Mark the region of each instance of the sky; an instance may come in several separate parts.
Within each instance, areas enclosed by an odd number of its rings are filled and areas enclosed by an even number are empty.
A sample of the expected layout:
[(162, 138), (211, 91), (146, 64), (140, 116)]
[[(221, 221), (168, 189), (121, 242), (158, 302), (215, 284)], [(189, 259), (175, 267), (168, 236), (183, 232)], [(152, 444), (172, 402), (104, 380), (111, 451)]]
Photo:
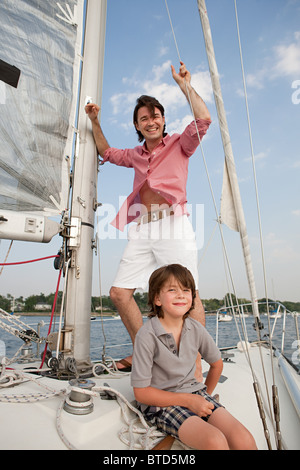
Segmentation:
[[(299, 188), (300, 166), (299, 128), (300, 114), (300, 0), (237, 0), (237, 6), (250, 119), (261, 220), (263, 253), (261, 247), (252, 161), (234, 6), (234, 0), (207, 0), (206, 4), (210, 22), (231, 140), (248, 232), (258, 298), (265, 297), (262, 257), (264, 257), (268, 296), (281, 300), (300, 301), (300, 199)], [(110, 145), (119, 148), (131, 148), (139, 144), (132, 122), (132, 114), (136, 99), (142, 94), (154, 95), (165, 107), (168, 133), (181, 132), (192, 118), (188, 103), (171, 76), (171, 63), (179, 70), (179, 58), (164, 0), (108, 0), (101, 122), (104, 133)], [(202, 143), (203, 155), (199, 148), (190, 160), (187, 192), (192, 221), (197, 237), (199, 264), (199, 293), (202, 298), (222, 298), (228, 290), (219, 233), (211, 192), (205, 167), (207, 168), (215, 200), (219, 211), (223, 174), (224, 156), (210, 79), (199, 14), (196, 0), (169, 0), (168, 4), (180, 57), (192, 75), (192, 84), (207, 104), (212, 117), (212, 123)], [(55, 291), (58, 274), (53, 268), (52, 260), (16, 267), (5, 267), (0, 277), (0, 295), (27, 296), (41, 293), (48, 294)], [(120, 200), (132, 192), (133, 170), (107, 164), (101, 166), (98, 181), (98, 199), (103, 205), (98, 214), (100, 223), (119, 208)], [(95, 256), (93, 295), (107, 295), (114, 279), (121, 255), (126, 245), (126, 233), (115, 233), (106, 239), (103, 233), (99, 242), (100, 266)], [(224, 227), (224, 236), (238, 297), (250, 298), (244, 266), (239, 234)], [(14, 242), (7, 262), (22, 261), (56, 254), (62, 243), (58, 236), (46, 246), (26, 242)], [(0, 244), (0, 261), (4, 262), (9, 243), (3, 240)]]

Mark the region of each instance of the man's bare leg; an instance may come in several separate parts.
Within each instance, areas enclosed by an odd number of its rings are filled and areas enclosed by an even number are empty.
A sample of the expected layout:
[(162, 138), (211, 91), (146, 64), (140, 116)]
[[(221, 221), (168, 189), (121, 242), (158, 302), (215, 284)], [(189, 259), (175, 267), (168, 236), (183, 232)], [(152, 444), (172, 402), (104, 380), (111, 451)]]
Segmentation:
[[(190, 312), (190, 316), (201, 323), (204, 327), (205, 325), (205, 313), (203, 305), (201, 299), (200, 299), (198, 291), (196, 291), (196, 297), (194, 303), (194, 309)], [(201, 356), (199, 353), (196, 360), (196, 366), (195, 377), (199, 382), (203, 382), (202, 365), (201, 360)]]
[[(110, 296), (112, 301), (116, 307), (127, 330), (131, 338), (133, 345), (135, 338), (137, 332), (143, 324), (142, 315), (140, 310), (133, 296), (135, 289), (128, 289), (115, 287), (113, 286), (110, 291)], [(132, 360), (131, 356), (124, 359), (131, 364)], [(118, 363), (117, 363), (120, 370), (122, 369), (122, 366)]]
[(201, 299), (200, 299), (198, 291), (196, 291), (196, 297), (194, 303), (194, 309), (190, 312), (190, 316), (201, 323), (204, 327), (205, 325), (205, 313), (203, 305)]

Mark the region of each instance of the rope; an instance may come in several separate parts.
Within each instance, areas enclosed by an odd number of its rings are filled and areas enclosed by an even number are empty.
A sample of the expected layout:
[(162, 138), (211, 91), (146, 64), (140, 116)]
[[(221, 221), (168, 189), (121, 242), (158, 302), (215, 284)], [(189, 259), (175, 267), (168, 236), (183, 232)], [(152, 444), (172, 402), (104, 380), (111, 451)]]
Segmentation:
[(63, 292), (62, 297), (59, 322), (58, 335), (57, 341), (56, 356), (57, 360), (59, 356), (59, 348), (61, 335), (62, 329), (62, 321), (64, 305), (64, 301), (67, 287), (68, 276), (68, 272), (71, 261), (71, 259), (69, 259), (66, 265), (65, 280)]
[(57, 258), (60, 256), (56, 255), (52, 255), (50, 256), (44, 257), (42, 258), (34, 259), (26, 261), (17, 262), (9, 263), (0, 263), (0, 266), (7, 266), (18, 265), (31, 263), (40, 261), (52, 258)]
[[(0, 308), (0, 328), (1, 328), (15, 336), (20, 337), (21, 334), (23, 339), (24, 338), (30, 339), (31, 341), (38, 342), (44, 341), (40, 337), (39, 339), (37, 332), (33, 328), (26, 324), (17, 317), (6, 312)], [(34, 334), (32, 335), (26, 334), (25, 330), (29, 330)], [(14, 325), (14, 327), (10, 326), (8, 323)]]
[[(235, 284), (227, 250), (225, 242), (221, 220), (217, 206), (213, 188), (202, 144), (198, 128), (196, 122), (195, 115), (188, 88), (186, 83), (186, 87), (189, 104), (191, 109), (194, 121), (199, 142), (199, 145), (206, 174), (216, 216), (218, 226), (222, 245), (224, 261), (227, 267), (234, 295), (238, 300)], [(175, 38), (175, 42), (177, 50), (179, 60), (181, 60), (173, 26), (172, 21), (167, 3), (167, 0), (165, 0), (167, 10), (173, 35)], [(246, 341), (246, 349), (244, 350), (253, 375), (254, 373), (250, 359), (250, 353)], [(243, 323), (241, 322), (244, 338), (248, 337), (245, 332)], [(239, 337), (240, 334), (237, 322), (234, 314), (235, 321)], [(231, 294), (230, 299), (232, 310), (234, 312), (233, 306), (233, 302)], [(238, 311), (240, 315), (240, 309), (238, 305)]]
[(4, 264), (1, 264), (2, 267), (0, 271), (0, 275), (2, 274), (4, 267), (7, 264), (5, 264), (7, 260), (13, 244), (13, 240), (11, 240), (6, 256), (4, 262)]
[[(275, 384), (274, 362), (271, 330), (270, 317), (268, 298), (268, 294), (266, 274), (266, 268), (264, 250), (262, 230), (261, 216), (257, 181), (252, 134), (250, 119), (250, 115), (248, 103), (248, 99), (245, 75), (243, 60), (241, 40), (240, 34), (237, 4), (236, 0), (234, 0), (236, 21), (241, 66), (243, 82), (248, 128), (250, 145), (255, 191), (256, 199), (259, 230), (261, 251), (263, 274), (265, 294), (267, 305), (267, 312), (269, 336), (269, 345), (271, 362), (271, 366), (273, 386), (273, 398), (277, 393), (277, 388)], [(280, 426), (279, 421), (277, 418), (278, 414), (277, 411), (279, 405), (274, 397), (273, 399), (273, 404), (276, 426), (276, 439), (277, 445), (280, 450), (282, 449)], [(267, 396), (270, 408), (270, 403), (269, 394), (267, 388), (267, 381), (265, 380)], [(263, 368), (264, 369), (263, 359), (261, 357)]]
[[(221, 223), (211, 182), (202, 146), (200, 137), (199, 132), (196, 126), (197, 133), (198, 137), (204, 165), (213, 202), (216, 214), (222, 243), (224, 260), (225, 259), (233, 290), (236, 299), (238, 299), (236, 292), (235, 286), (224, 238)], [(250, 357), (250, 353), (247, 340), (241, 343), (250, 368), (254, 383), (257, 384), (257, 380)], [(264, 379), (266, 386), (267, 384), (265, 373), (263, 360), (260, 347), (260, 331), (256, 322), (256, 331), (258, 336), (258, 340), (261, 360), (262, 365), (264, 374)], [(167, 4), (167, 0), (165, 0), (166, 5), (169, 18), (173, 35), (175, 39), (175, 43), (177, 50), (178, 56), (180, 59), (180, 54), (179, 52), (172, 22)], [(195, 115), (193, 109), (192, 103), (188, 91), (187, 85), (186, 85), (189, 104), (192, 111), (195, 124), (196, 125)], [(238, 323), (237, 325), (236, 316), (233, 307), (232, 297), (230, 293), (230, 300), (233, 314), (238, 332), (239, 332)], [(247, 338), (245, 327), (245, 323), (241, 321), (241, 325), (243, 332), (244, 338)], [(238, 306), (238, 312), (239, 318), (242, 318), (240, 311), (240, 306)], [(270, 448), (270, 442), (266, 431), (266, 436), (269, 448)], [(201, 20), (202, 22), (202, 18), (199, 4), (199, 9)], [(217, 99), (222, 99), (219, 95)]]
[[(0, 402), (9, 403), (34, 403), (40, 401), (62, 396), (56, 412), (56, 428), (59, 436), (68, 449), (73, 450), (77, 449), (70, 441), (63, 430), (62, 423), (62, 412), (66, 401), (70, 406), (84, 407), (91, 402), (92, 397), (98, 397), (100, 392), (108, 392), (116, 396), (118, 405), (120, 406), (125, 425), (119, 432), (118, 436), (121, 441), (131, 449), (144, 449), (148, 450), (152, 448), (165, 437), (164, 433), (158, 431), (156, 427), (148, 425), (142, 413), (135, 407), (118, 391), (108, 386), (96, 386), (91, 390), (85, 390), (79, 387), (72, 386), (67, 389), (56, 390), (44, 384), (40, 379), (36, 378), (29, 374), (19, 370), (8, 370), (6, 366), (8, 362), (7, 358), (3, 358), (1, 363), (2, 367), (0, 377), (0, 389), (6, 389), (13, 387), (26, 381), (30, 381), (46, 391), (41, 392), (22, 394), (0, 394)], [(81, 403), (73, 402), (68, 398), (71, 391), (85, 394), (90, 396), (90, 401)], [(132, 418), (128, 416), (128, 409), (137, 416)], [(36, 372), (39, 370), (35, 369), (31, 372)], [(94, 376), (99, 377), (94, 371)], [(122, 372), (122, 376), (127, 375)]]
[[(59, 288), (61, 276), (62, 274), (62, 268), (59, 272), (58, 280), (56, 290), (52, 308), (51, 317), (49, 325), (47, 337), (48, 337), (51, 331), (54, 314), (56, 305)], [(48, 344), (46, 343), (43, 355), (42, 360), (40, 367), (40, 369), (42, 368), (45, 360)]]

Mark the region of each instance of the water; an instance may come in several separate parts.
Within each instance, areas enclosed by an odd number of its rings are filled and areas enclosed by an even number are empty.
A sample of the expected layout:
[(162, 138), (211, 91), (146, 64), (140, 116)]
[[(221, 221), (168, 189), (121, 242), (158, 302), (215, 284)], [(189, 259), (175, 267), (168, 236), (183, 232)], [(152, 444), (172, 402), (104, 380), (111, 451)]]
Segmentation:
[[(128, 356), (132, 353), (132, 346), (130, 338), (121, 320), (113, 317), (105, 317), (101, 320), (98, 316), (96, 320), (91, 321), (91, 360), (101, 360), (103, 352), (108, 356), (115, 358), (120, 358)], [(295, 328), (295, 319), (291, 316), (286, 316), (286, 323), (285, 342), (284, 353), (300, 371), (300, 351), (297, 347)], [(240, 340), (234, 320), (230, 322), (219, 322), (218, 345), (220, 347), (236, 346)], [(1, 329), (0, 330), (0, 356), (5, 355), (11, 358), (24, 343), (21, 339)], [(43, 316), (25, 317), (21, 317), (22, 321), (36, 330), (38, 323), (44, 323), (40, 330), (40, 337), (46, 337), (50, 318)], [(276, 326), (273, 337), (273, 344), (281, 350), (281, 340), (282, 334), (283, 318), (276, 320)], [(245, 319), (247, 333), (249, 342), (257, 340), (257, 334), (253, 327), (253, 318), (250, 317)], [(206, 328), (216, 341), (216, 316), (206, 316)], [(261, 337), (268, 333), (268, 324), (266, 316), (260, 318), (265, 327), (261, 333)], [(44, 348), (44, 343), (40, 347), (40, 354)], [(271, 329), (275, 319), (271, 319)], [(33, 344), (33, 352), (37, 349)], [(242, 339), (244, 339), (242, 330), (241, 332)]]

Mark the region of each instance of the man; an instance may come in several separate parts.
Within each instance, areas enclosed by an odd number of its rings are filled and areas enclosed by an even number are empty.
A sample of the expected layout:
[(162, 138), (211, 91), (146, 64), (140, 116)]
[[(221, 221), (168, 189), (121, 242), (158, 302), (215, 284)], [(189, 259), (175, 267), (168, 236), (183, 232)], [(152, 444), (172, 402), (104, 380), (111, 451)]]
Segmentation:
[[(109, 161), (118, 165), (135, 168), (134, 190), (129, 196), (112, 224), (122, 230), (125, 224), (135, 220), (137, 224), (130, 227), (128, 244), (122, 258), (117, 276), (110, 291), (110, 295), (133, 342), (137, 332), (142, 325), (142, 316), (133, 296), (137, 287), (145, 288), (152, 271), (162, 265), (176, 263), (185, 265), (192, 273), (197, 286), (198, 281), (197, 264), (197, 249), (193, 230), (187, 217), (186, 202), (186, 186), (188, 167), (188, 159), (195, 151), (211, 122), (210, 114), (204, 102), (191, 85), (191, 75), (182, 61), (178, 74), (171, 65), (172, 76), (190, 103), (196, 122), (192, 122), (181, 135), (177, 134), (171, 136), (165, 133), (165, 119), (163, 106), (154, 98), (147, 96), (141, 96), (134, 111), (134, 123), (140, 142), (145, 140), (144, 144), (133, 149), (119, 150), (110, 147), (103, 133), (98, 120), (99, 107), (91, 102), (85, 109), (92, 123), (93, 134), (98, 151), (104, 162)], [(197, 290), (194, 309), (191, 316), (205, 325), (205, 318), (203, 307)], [(130, 367), (131, 359), (127, 359), (118, 365), (119, 370)]]

